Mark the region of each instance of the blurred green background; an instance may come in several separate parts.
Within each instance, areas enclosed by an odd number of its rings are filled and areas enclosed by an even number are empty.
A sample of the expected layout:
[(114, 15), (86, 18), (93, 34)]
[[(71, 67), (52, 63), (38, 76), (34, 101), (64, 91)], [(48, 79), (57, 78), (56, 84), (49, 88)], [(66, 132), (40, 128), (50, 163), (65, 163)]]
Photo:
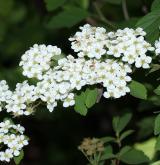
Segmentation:
[[(26, 78), (21, 75), (21, 70), (18, 66), (21, 56), (25, 51), (35, 43), (42, 44), (42, 43), (56, 45), (62, 48), (65, 54), (72, 53), (68, 39), (72, 35), (77, 31), (79, 26), (88, 23), (97, 26), (104, 26), (108, 31), (122, 27), (133, 27), (138, 19), (149, 12), (152, 0), (127, 0), (127, 6), (130, 19), (125, 20), (124, 14), (122, 9), (121, 0), (65, 0), (0, 0), (0, 78), (8, 81), (10, 87), (14, 89), (16, 83), (21, 82)], [(112, 135), (113, 133), (111, 125), (111, 121), (113, 116), (122, 114), (127, 111), (132, 111), (134, 118), (129, 127), (138, 131), (132, 137), (128, 139), (128, 143), (132, 144), (135, 142), (142, 142), (152, 136), (153, 124), (154, 116), (153, 111), (158, 109), (159, 104), (156, 97), (152, 99), (152, 103), (147, 103), (129, 96), (116, 100), (108, 100), (102, 99), (99, 104), (90, 109), (87, 116), (83, 117), (74, 112), (73, 108), (63, 109), (62, 107), (58, 107), (52, 114), (44, 107), (39, 107), (35, 115), (24, 118), (15, 119), (22, 124), (26, 129), (26, 133), (30, 138), (30, 145), (25, 148), (25, 157), (21, 165), (84, 165), (87, 163), (85, 158), (83, 156), (76, 148), (84, 137), (98, 137)], [(142, 83), (144, 80), (149, 82), (155, 75), (150, 76), (148, 81), (142, 73), (138, 72), (139, 79)], [(111, 22), (113, 26), (109, 26)], [(148, 86), (148, 88), (152, 88), (152, 86)]]

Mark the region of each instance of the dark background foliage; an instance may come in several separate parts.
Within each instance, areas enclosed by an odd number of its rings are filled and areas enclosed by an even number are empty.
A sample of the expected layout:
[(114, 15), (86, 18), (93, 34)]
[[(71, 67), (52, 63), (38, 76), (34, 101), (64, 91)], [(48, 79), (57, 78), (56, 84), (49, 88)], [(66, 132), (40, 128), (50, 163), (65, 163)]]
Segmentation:
[[(105, 27), (108, 31), (119, 28), (127, 27), (134, 27), (139, 17), (143, 16), (149, 12), (152, 0), (127, 0), (127, 6), (129, 15), (129, 19), (125, 14), (120, 0), (50, 0), (0, 0), (0, 78), (8, 81), (10, 87), (14, 89), (16, 83), (21, 82), (25, 79), (22, 75), (18, 65), (22, 54), (35, 43), (42, 44), (42, 43), (56, 45), (62, 48), (65, 54), (72, 53), (68, 39), (69, 36), (74, 34), (78, 29), (79, 26), (85, 23), (89, 23), (93, 25)], [(30, 145), (25, 148), (25, 157), (21, 165), (81, 165), (86, 164), (86, 160), (78, 150), (77, 147), (80, 143), (83, 137), (98, 137), (112, 135), (113, 131), (111, 125), (111, 121), (113, 116), (122, 114), (127, 111), (133, 112), (134, 117), (129, 126), (137, 132), (130, 138), (129, 138), (127, 143), (132, 144), (135, 142), (142, 142), (152, 136), (153, 130), (154, 111), (156, 111), (159, 104), (156, 98), (151, 98), (153, 103), (138, 100), (128, 95), (127, 96), (117, 100), (109, 100), (103, 99), (90, 110), (86, 117), (83, 117), (76, 113), (75, 113), (73, 108), (63, 109), (60, 105), (53, 113), (49, 113), (46, 107), (39, 107), (34, 116), (25, 118), (21, 117), (16, 120), (24, 125), (26, 129), (26, 133), (30, 138)], [(158, 77), (157, 73), (147, 77), (143, 76), (146, 74), (139, 71), (135, 73), (136, 79), (143, 83), (144, 82), (150, 83), (152, 79)], [(153, 89), (152, 85), (147, 85), (148, 89)]]

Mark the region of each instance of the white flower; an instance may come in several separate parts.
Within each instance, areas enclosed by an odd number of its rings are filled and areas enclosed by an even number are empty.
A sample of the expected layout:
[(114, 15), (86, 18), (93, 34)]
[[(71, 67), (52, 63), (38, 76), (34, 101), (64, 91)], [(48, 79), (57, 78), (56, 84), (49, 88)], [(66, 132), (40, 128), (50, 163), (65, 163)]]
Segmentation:
[(6, 120), (6, 121), (0, 123), (0, 144), (2, 147), (5, 146), (6, 150), (0, 152), (0, 161), (3, 161), (8, 162), (15, 156), (19, 156), (20, 152), (24, 146), (28, 145), (28, 141), (26, 137), (23, 135), (24, 129), (20, 124), (16, 125), (10, 122), (10, 120)]
[(38, 45), (36, 44), (27, 51), (26, 51), (24, 55), (22, 55), (21, 61), (19, 65), (22, 66), (23, 70), (23, 75), (29, 77), (27, 78), (32, 78), (34, 77), (40, 80), (41, 80), (43, 75), (46, 71), (50, 69), (51, 62), (54, 56), (60, 55), (61, 54), (61, 50), (58, 47), (49, 45), (48, 46), (44, 45)]
[(91, 58), (95, 58), (100, 59), (106, 52), (105, 48), (104, 50), (106, 39), (107, 39), (106, 30), (104, 28), (100, 27), (93, 27), (88, 24), (87, 24), (82, 27), (80, 27), (81, 32), (76, 32), (76, 34), (72, 37), (69, 38), (69, 39), (72, 43), (70, 44), (72, 44), (71, 48), (76, 52), (78, 52), (78, 56), (81, 57), (87, 56)]
[(151, 57), (145, 55), (141, 55), (143, 56), (137, 57), (135, 65), (137, 68), (144, 67), (142, 68), (146, 69), (150, 67), (149, 64), (151, 63), (152, 59)]
[(67, 107), (72, 106), (75, 104), (74, 95), (75, 94), (71, 93), (67, 96), (67, 99), (66, 97), (63, 103), (63, 107)]

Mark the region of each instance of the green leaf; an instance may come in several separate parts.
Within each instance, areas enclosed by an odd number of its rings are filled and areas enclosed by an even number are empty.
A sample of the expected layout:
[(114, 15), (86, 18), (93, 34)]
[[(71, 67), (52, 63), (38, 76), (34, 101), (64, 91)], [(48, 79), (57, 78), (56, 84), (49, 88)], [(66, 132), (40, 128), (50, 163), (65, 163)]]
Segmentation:
[(84, 92), (79, 93), (81, 94), (75, 96), (75, 104), (74, 108), (76, 112), (84, 116), (87, 114), (87, 108), (85, 104), (85, 102), (86, 96)]
[(85, 10), (77, 7), (74, 7), (70, 8), (66, 8), (61, 12), (57, 15), (52, 17), (47, 26), (49, 28), (54, 29), (58, 28), (62, 28), (66, 27), (69, 28), (75, 25), (80, 22), (88, 16), (88, 12)]
[(124, 129), (127, 125), (131, 119), (132, 115), (129, 113), (125, 114), (124, 116), (120, 117), (117, 127), (117, 132), (120, 133), (123, 129), (124, 131)]
[(114, 117), (112, 122), (113, 128), (115, 132), (118, 132), (118, 126), (120, 118), (121, 117), (115, 116), (117, 117)]
[(116, 139), (112, 137), (109, 136), (105, 137), (104, 137), (100, 139), (104, 142), (102, 143), (107, 143), (111, 142), (116, 141)]
[(138, 82), (133, 80), (129, 85), (130, 90), (130, 94), (135, 97), (138, 98), (143, 99), (147, 99), (147, 91), (146, 87), (142, 84)]
[(160, 70), (160, 65), (158, 64), (152, 64), (151, 67), (150, 71), (146, 74), (148, 75), (156, 71)]
[(138, 139), (144, 139), (151, 135), (152, 133), (153, 135), (154, 125), (155, 118), (151, 116), (152, 117), (146, 117), (138, 121), (137, 125), (139, 128), (137, 133), (139, 133), (137, 135)]
[(160, 114), (155, 118), (154, 129), (154, 134), (156, 135), (160, 134)]
[(158, 9), (157, 9), (151, 12), (145, 16), (140, 19), (136, 25), (138, 27), (142, 27), (147, 33), (146, 37), (150, 42), (154, 42), (155, 40), (159, 38), (159, 34), (160, 18), (160, 8)]
[(146, 141), (138, 143), (135, 143), (134, 147), (139, 150), (143, 151), (144, 152), (146, 156), (148, 156), (151, 161), (154, 157), (155, 155), (155, 148), (156, 138), (152, 138), (150, 139), (149, 139)]
[(110, 159), (115, 157), (115, 154), (114, 156), (112, 148), (109, 144), (108, 146), (106, 146), (104, 151), (103, 152), (102, 156), (101, 156), (100, 160), (105, 160)]
[(131, 149), (129, 150), (120, 156), (120, 160), (125, 163), (128, 164), (138, 164), (145, 163), (149, 162), (149, 159), (142, 151), (134, 149)]
[(155, 94), (160, 95), (160, 84), (154, 91), (154, 93), (157, 93)]
[(132, 149), (130, 146), (124, 146), (120, 151), (118, 154), (119, 158), (120, 157), (127, 152)]
[(156, 151), (160, 151), (160, 135), (159, 135), (156, 141), (155, 148)]
[(160, 0), (154, 0), (152, 4), (151, 9), (152, 11), (158, 9), (160, 9)]
[(20, 152), (20, 155), (16, 157), (14, 157), (14, 161), (16, 165), (19, 165), (24, 156), (24, 153), (22, 149)]
[(125, 128), (131, 119), (132, 115), (129, 113), (125, 114), (124, 116), (120, 117), (114, 117), (112, 123), (114, 131), (118, 134)]
[(45, 0), (46, 6), (48, 11), (52, 11), (56, 9), (64, 4), (66, 0)]
[(86, 9), (89, 7), (89, 0), (80, 0), (76, 1), (78, 4), (79, 5), (83, 8)]
[(96, 102), (98, 94), (98, 92), (97, 88), (93, 89), (90, 89), (88, 88), (85, 93), (86, 93), (86, 99), (85, 103), (87, 107), (87, 108), (91, 108)]
[(151, 164), (152, 165), (160, 165), (160, 161), (157, 161)]
[(124, 132), (123, 132), (120, 137), (120, 141), (121, 141), (130, 135), (135, 131), (133, 130), (128, 130)]

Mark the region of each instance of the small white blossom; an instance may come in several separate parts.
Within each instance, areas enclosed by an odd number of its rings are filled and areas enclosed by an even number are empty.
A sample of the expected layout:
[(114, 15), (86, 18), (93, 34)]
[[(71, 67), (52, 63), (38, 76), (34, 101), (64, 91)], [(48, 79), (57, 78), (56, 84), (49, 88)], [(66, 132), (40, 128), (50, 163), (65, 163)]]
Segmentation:
[[(19, 156), (20, 152), (24, 146), (28, 145), (28, 141), (26, 137), (23, 135), (24, 129), (25, 128), (18, 124), (18, 125), (13, 124), (10, 120), (6, 120), (6, 121), (0, 123), (0, 145), (3, 146), (8, 147), (4, 150), (0, 151), (0, 161), (6, 162), (10, 162), (11, 159), (15, 156)], [(16, 133), (11, 133), (14, 132)]]
[(51, 62), (54, 56), (57, 56), (61, 54), (61, 48), (60, 50), (57, 46), (47, 45), (49, 46), (43, 45), (38, 45), (36, 44), (27, 51), (26, 51), (24, 55), (22, 55), (21, 61), (19, 65), (22, 66), (23, 70), (23, 75), (29, 77), (27, 78), (32, 78), (34, 77), (39, 79), (40, 80), (41, 80), (43, 75), (46, 71), (50, 69)]

